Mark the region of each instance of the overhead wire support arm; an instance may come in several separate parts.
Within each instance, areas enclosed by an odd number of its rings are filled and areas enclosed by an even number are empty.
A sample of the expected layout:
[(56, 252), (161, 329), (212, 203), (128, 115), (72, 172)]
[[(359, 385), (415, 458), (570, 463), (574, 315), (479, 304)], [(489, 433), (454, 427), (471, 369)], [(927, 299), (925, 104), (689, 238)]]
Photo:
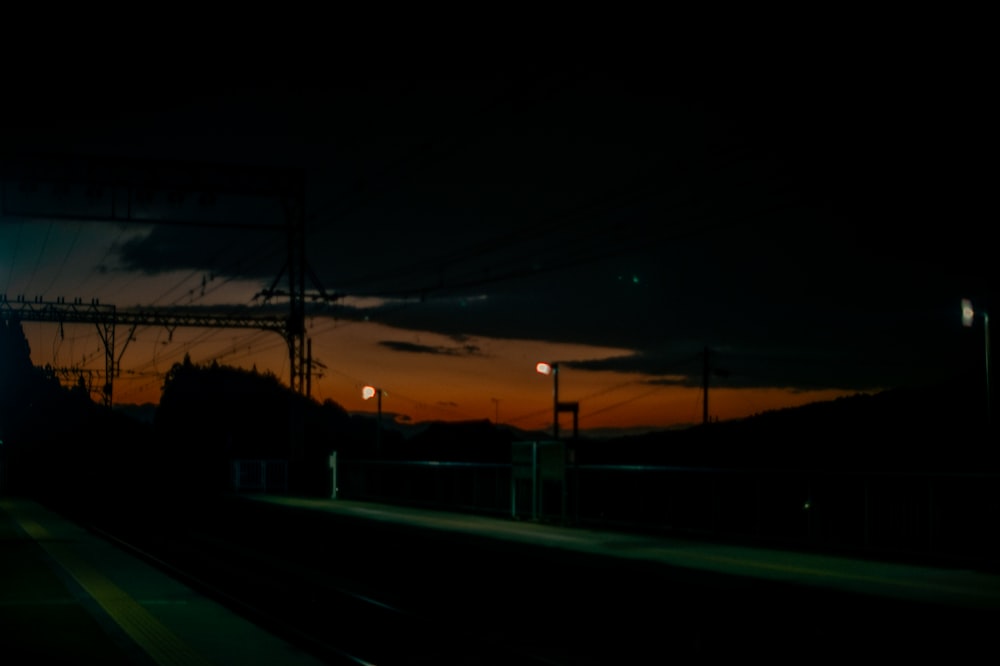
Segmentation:
[[(3, 181), (1, 208), (3, 214), (37, 218), (135, 222), (145, 224), (220, 228), (236, 230), (285, 230), (288, 244), (287, 274), (290, 299), (288, 316), (278, 319), (243, 319), (237, 316), (204, 316), (157, 313), (103, 314), (115, 322), (136, 325), (197, 326), (261, 328), (281, 332), (289, 347), (292, 389), (303, 393), (306, 361), (305, 346), (304, 280), (307, 271), (305, 258), (304, 219), (305, 169), (299, 168), (255, 166), (188, 161), (22, 151), (0, 152), (0, 175)], [(149, 201), (183, 202), (186, 194), (196, 196), (199, 202), (213, 202), (217, 195), (242, 200), (248, 197), (281, 201), (285, 218), (276, 222), (248, 224), (239, 214), (204, 220), (205, 214), (170, 207), (151, 209)], [(99, 310), (85, 314), (69, 309), (49, 314), (38, 309), (21, 313), (41, 321), (87, 321), (107, 325)], [(111, 329), (101, 332), (108, 343), (113, 343)], [(48, 190), (62, 192), (66, 195), (53, 200)]]
[(105, 404), (110, 407), (112, 403), (113, 378), (118, 375), (117, 369), (124, 347), (116, 358), (115, 328), (118, 324), (131, 326), (130, 332), (125, 342), (126, 347), (137, 326), (164, 327), (171, 331), (177, 327), (226, 328), (239, 328), (274, 331), (287, 338), (287, 318), (275, 315), (255, 315), (251, 313), (235, 313), (215, 314), (164, 312), (137, 310), (118, 311), (115, 305), (101, 304), (95, 299), (85, 304), (80, 298), (70, 304), (63, 301), (49, 302), (37, 300), (31, 301), (20, 298), (10, 302), (4, 294), (0, 299), (0, 317), (6, 320), (64, 323), (94, 323), (105, 349), (105, 371), (106, 382), (103, 394)]

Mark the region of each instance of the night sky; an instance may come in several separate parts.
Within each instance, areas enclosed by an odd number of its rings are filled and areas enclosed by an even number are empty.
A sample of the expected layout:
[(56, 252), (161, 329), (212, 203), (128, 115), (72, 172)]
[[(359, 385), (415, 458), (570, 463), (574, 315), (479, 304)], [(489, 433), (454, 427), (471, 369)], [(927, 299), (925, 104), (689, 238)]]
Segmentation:
[[(648, 62), (429, 65), (345, 67), (323, 77), (232, 74), (222, 66), (180, 74), (168, 67), (111, 79), (6, 77), (2, 126), (4, 156), (39, 152), (303, 170), (310, 291), (321, 288), (338, 299), (311, 303), (307, 325), (318, 366), (311, 393), (357, 411), (374, 409), (361, 399), (360, 386), (372, 382), (387, 392), (382, 410), (408, 422), (487, 418), (529, 429), (550, 426), (552, 381), (533, 372), (536, 360), (560, 361), (560, 399), (579, 402), (581, 430), (666, 428), (702, 420), (703, 350), (709, 349), (711, 418), (727, 419), (839, 396), (951, 380), (983, 364), (983, 323), (962, 327), (961, 298), (987, 311), (993, 294), (987, 276), (995, 254), (986, 176), (996, 146), (984, 64), (970, 54), (928, 52), (920, 57), (896, 53), (773, 67), (725, 67), (693, 75), (683, 64)], [(27, 199), (19, 173), (6, 171), (0, 239), (0, 290), (10, 299), (95, 299), (124, 308), (266, 307), (259, 294), (279, 278), (286, 255), (281, 232), (244, 227), (284, 222), (275, 200), (216, 200), (212, 212), (156, 191), (145, 210), (152, 217), (171, 210), (228, 220), (216, 227), (67, 220), (22, 213), (51, 206), (60, 194), (43, 186)], [(183, 357), (269, 370), (288, 380), (287, 349), (276, 333), (225, 329), (165, 331), (139, 328), (122, 358), (115, 402), (156, 402), (164, 371)], [(25, 323), (35, 363), (104, 369), (95, 327)]]

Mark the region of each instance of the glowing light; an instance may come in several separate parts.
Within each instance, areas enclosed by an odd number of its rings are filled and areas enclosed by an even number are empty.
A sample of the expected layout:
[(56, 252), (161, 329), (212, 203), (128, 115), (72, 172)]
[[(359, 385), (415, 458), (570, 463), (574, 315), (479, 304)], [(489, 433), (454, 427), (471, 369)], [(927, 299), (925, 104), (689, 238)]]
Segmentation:
[(540, 362), (536, 364), (536, 371), (541, 374), (548, 375), (552, 373), (553, 369), (551, 364), (544, 362)]
[(362, 390), (362, 396), (365, 401), (375, 396), (377, 392), (377, 389), (371, 386), (365, 386)]
[(974, 317), (974, 310), (971, 301), (968, 299), (962, 299), (962, 320), (963, 326), (968, 327), (972, 326)]

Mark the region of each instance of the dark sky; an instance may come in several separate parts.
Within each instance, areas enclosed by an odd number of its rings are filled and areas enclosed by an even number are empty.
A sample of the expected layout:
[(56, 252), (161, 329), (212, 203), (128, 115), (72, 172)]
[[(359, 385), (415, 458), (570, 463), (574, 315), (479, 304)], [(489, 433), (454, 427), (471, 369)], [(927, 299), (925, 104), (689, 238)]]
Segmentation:
[[(486, 64), (368, 67), (315, 80), (272, 72), (263, 77), (227, 76), (221, 68), (183, 77), (166, 68), (112, 85), (67, 78), (47, 87), (29, 79), (5, 81), (4, 146), (8, 148), (305, 169), (308, 259), (319, 283), (330, 293), (385, 299), (379, 307), (355, 308), (347, 298), (326, 310), (342, 321), (362, 319), (461, 339), (483, 337), (571, 342), (631, 350), (631, 355), (576, 363), (579, 369), (640, 372), (651, 380), (701, 384), (697, 353), (708, 346), (728, 386), (859, 391), (936, 381), (974, 363), (982, 339), (960, 325), (960, 299), (969, 298), (987, 310), (993, 296), (988, 274), (995, 256), (988, 178), (995, 155), (993, 114), (982, 63), (959, 54), (906, 58), (892, 54), (771, 66), (746, 64), (697, 70), (664, 63)], [(193, 244), (190, 229), (161, 225), (116, 247), (123, 269), (148, 273), (190, 269), (270, 283), (279, 273), (283, 256), (259, 233), (204, 229)], [(280, 216), (268, 201), (253, 214)]]

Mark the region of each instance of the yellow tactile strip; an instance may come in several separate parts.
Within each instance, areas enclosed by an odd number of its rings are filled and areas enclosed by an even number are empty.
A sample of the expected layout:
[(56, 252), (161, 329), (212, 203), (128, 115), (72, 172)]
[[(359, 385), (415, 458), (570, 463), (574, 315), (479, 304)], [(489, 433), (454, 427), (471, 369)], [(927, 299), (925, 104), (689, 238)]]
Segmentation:
[(210, 662), (193, 650), (181, 639), (166, 627), (122, 589), (74, 551), (71, 542), (55, 538), (31, 513), (30, 507), (22, 502), (10, 500), (0, 500), (0, 505), (20, 526), (33, 539), (82, 587), (124, 632), (160, 666), (210, 666)]

